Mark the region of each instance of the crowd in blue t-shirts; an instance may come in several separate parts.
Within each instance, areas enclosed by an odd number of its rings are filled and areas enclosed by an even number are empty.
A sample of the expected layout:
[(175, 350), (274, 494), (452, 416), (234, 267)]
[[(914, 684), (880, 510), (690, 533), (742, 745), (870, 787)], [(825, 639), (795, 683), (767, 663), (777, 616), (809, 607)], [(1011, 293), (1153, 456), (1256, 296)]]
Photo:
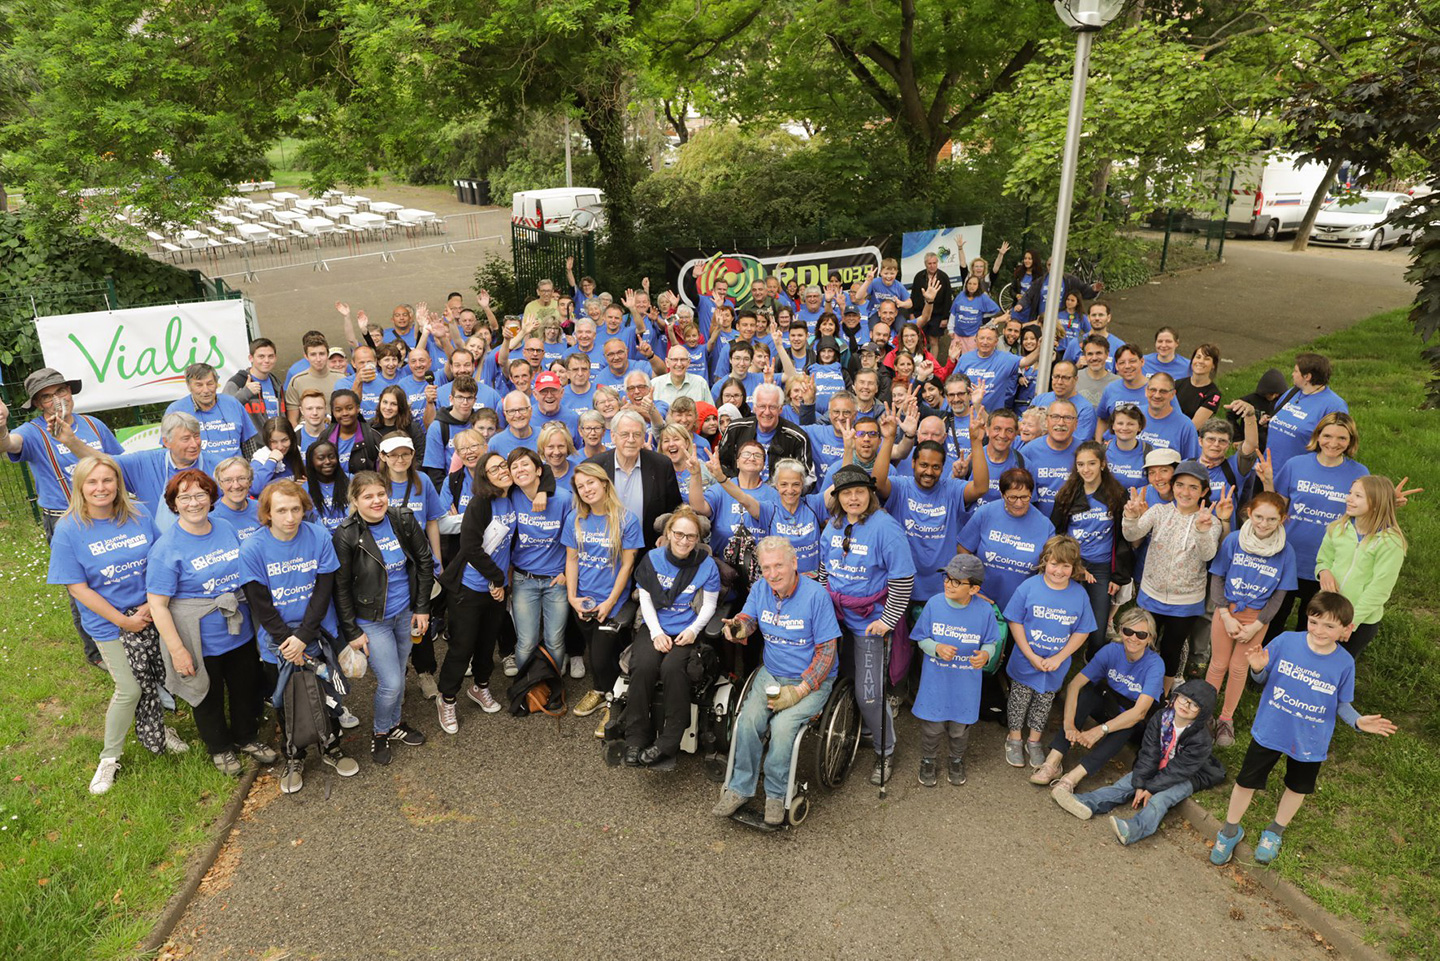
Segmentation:
[[(920, 785), (963, 784), (972, 726), (984, 718), (1006, 725), (1003, 758), (1082, 819), (1126, 804), (1140, 813), (1111, 823), (1122, 844), (1153, 834), (1170, 805), (1225, 778), (1211, 748), (1236, 742), (1235, 712), (1248, 683), (1260, 684), (1260, 704), (1214, 859), (1231, 856), (1250, 797), (1284, 758), (1286, 797), (1257, 840), (1256, 860), (1271, 860), (1327, 755), (1335, 722), (1386, 735), (1394, 725), (1351, 706), (1361, 652), (1376, 639), (1407, 548), (1398, 513), (1415, 491), (1370, 474), (1360, 458), (1360, 429), (1331, 385), (1331, 360), (1304, 352), (1288, 376), (1270, 370), (1246, 396), (1225, 399), (1215, 381), (1221, 351), (1163, 326), (1142, 341), (1117, 335), (1102, 287), (1065, 277), (1051, 363), (1039, 357), (1049, 280), (1037, 251), (1005, 264), (1009, 246), (952, 280), (932, 257), (907, 284), (889, 259), (854, 282), (803, 287), (784, 273), (752, 281), (739, 302), (721, 278), (692, 303), (644, 284), (615, 298), (567, 271), (564, 288), (545, 280), (518, 316), (497, 317), (489, 295), (396, 307), (383, 327), (341, 302), (346, 347), (313, 330), (300, 337), (301, 360), (282, 372), (275, 342), (258, 337), (238, 371), (193, 364), (161, 423), (159, 449), (126, 452), (100, 417), (74, 412), (79, 383), (48, 367), (25, 379), (27, 421), (0, 433), (10, 458), (30, 467), (52, 552), (49, 582), (66, 586), (86, 655), (115, 679), (93, 794), (112, 789), (130, 730), (153, 753), (188, 749), (168, 713), (188, 702), (203, 746), (220, 771), (284, 761), (283, 791), (301, 790), (307, 753), (286, 723), (284, 693), (301, 671), (315, 675), (329, 723), (312, 739), (322, 762), (346, 777), (360, 772), (341, 735), (363, 723), (350, 687), (362, 668), (375, 676), (369, 759), (382, 765), (428, 736), (405, 716), (411, 674), (446, 736), (461, 730), (461, 697), (483, 713), (553, 709), (565, 678), (588, 681), (569, 711), (624, 733), (626, 763), (665, 770), (674, 762), (685, 705), (674, 700), (609, 717), (622, 661), (648, 679), (680, 671), (703, 645), (737, 678), (765, 670), (782, 692), (744, 713), (748, 725), (792, 733), (837, 673), (852, 678), (877, 785), (890, 781), (900, 752), (894, 714), (908, 701), (921, 728), (916, 761)], [(782, 770), (747, 753), (716, 810), (727, 814)], [(1137, 750), (1133, 770), (1115, 785), (1080, 790), (1127, 743)], [(783, 545), (795, 578), (762, 576), (756, 545)], [(267, 743), (258, 723), (267, 705), (279, 719), (279, 745)]]

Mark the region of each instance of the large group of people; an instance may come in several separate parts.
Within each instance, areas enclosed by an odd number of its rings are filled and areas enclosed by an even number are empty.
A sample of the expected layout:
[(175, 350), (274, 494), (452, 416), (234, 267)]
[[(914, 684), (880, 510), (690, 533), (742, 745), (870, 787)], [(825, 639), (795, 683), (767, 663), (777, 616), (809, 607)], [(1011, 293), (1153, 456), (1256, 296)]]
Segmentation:
[[(1111, 821), (1122, 844), (1150, 835), (1170, 805), (1225, 778), (1211, 748), (1235, 743), (1235, 710), (1250, 679), (1262, 688), (1248, 750), (1213, 858), (1229, 858), (1250, 798), (1283, 756), (1287, 791), (1256, 850), (1268, 861), (1324, 761), (1336, 720), (1383, 735), (1395, 726), (1351, 706), (1356, 660), (1376, 638), (1407, 549), (1396, 511), (1416, 492), (1369, 473), (1359, 458), (1360, 434), (1322, 356), (1301, 353), (1288, 380), (1271, 370), (1246, 397), (1223, 398), (1214, 380), (1221, 350), (1202, 343), (1185, 352), (1175, 328), (1122, 339), (1100, 288), (1066, 277), (1049, 383), (1040, 383), (1040, 323), (1050, 291), (1037, 251), (1006, 268), (1007, 246), (954, 283), (931, 258), (908, 286), (890, 259), (849, 287), (765, 277), (738, 306), (722, 280), (693, 306), (647, 284), (613, 298), (567, 268), (566, 289), (544, 280), (521, 314), (498, 319), (485, 290), (472, 307), (454, 292), (441, 312), (400, 304), (383, 327), (340, 303), (346, 345), (311, 329), (300, 338), (301, 360), (283, 372), (273, 340), (257, 338), (238, 372), (194, 364), (160, 424), (160, 449), (125, 453), (101, 419), (73, 413), (78, 383), (47, 367), (24, 382), (31, 419), (9, 431), (0, 407), (0, 446), (32, 470), (51, 550), (50, 583), (66, 586), (86, 655), (115, 679), (93, 794), (111, 789), (129, 730), (153, 753), (187, 750), (165, 712), (187, 701), (204, 748), (221, 772), (282, 760), (257, 725), (265, 704), (277, 711), (287, 794), (303, 788), (304, 750), (287, 747), (283, 693), (297, 671), (316, 671), (329, 709), (321, 761), (347, 777), (361, 769), (340, 747), (340, 731), (362, 724), (335, 667), (362, 659), (374, 676), (370, 761), (425, 744), (405, 688), (411, 670), (445, 737), (462, 730), (461, 694), (483, 713), (526, 710), (495, 678), (586, 679), (573, 712), (623, 736), (625, 765), (667, 770), (679, 752), (701, 648), (737, 678), (756, 677), (735, 723), (733, 764), (714, 813), (729, 816), (764, 788), (766, 822), (782, 822), (791, 743), (845, 675), (851, 678), (876, 785), (887, 783), (901, 754), (895, 714), (909, 702), (921, 730), (914, 760), (920, 785), (965, 784), (970, 728), (984, 716), (1006, 726), (1003, 757), (1079, 818), (1131, 804), (1140, 815)], [(1133, 771), (1115, 785), (1081, 790), (1128, 743), (1138, 749)], [(630, 679), (623, 717), (611, 718), (611, 692), (622, 673)], [(1007, 278), (1019, 297), (1007, 312), (989, 292)]]

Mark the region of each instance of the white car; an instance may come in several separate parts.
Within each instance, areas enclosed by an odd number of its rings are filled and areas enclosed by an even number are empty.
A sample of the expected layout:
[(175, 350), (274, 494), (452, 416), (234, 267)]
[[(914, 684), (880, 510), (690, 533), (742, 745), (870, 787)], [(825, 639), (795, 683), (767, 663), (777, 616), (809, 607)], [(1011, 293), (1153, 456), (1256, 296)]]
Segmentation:
[(1339, 199), (1329, 200), (1317, 216), (1310, 242), (1335, 244), (1375, 250), (1395, 244), (1407, 244), (1411, 240), (1408, 230), (1396, 224), (1381, 224), (1411, 199), (1407, 194), (1387, 192), (1364, 192), (1356, 202), (1344, 203)]

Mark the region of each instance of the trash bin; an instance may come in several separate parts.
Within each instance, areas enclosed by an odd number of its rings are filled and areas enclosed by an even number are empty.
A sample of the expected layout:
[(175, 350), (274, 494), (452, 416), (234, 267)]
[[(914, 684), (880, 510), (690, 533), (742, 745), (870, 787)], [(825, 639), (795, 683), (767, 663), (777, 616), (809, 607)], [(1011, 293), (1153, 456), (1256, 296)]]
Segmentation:
[(475, 199), (473, 202), (478, 205), (492, 205), (490, 184), (488, 179), (481, 179), (472, 182), (475, 188)]
[(466, 196), (463, 180), (451, 180), (456, 192), (457, 203), (468, 203)]

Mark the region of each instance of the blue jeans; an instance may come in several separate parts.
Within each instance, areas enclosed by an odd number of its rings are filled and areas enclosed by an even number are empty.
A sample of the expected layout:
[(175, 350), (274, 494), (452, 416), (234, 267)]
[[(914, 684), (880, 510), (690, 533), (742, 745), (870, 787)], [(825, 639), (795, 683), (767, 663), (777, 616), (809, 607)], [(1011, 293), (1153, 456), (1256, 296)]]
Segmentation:
[(541, 641), (541, 631), (543, 622), (545, 648), (554, 660), (557, 668), (563, 670), (565, 658), (565, 633), (569, 611), (566, 584), (551, 585), (552, 577), (538, 577), (516, 570), (512, 578), (511, 609), (517, 636), (515, 657), (517, 666), (523, 672)]
[(1107, 566), (1103, 568), (1098, 564), (1094, 567), (1087, 566), (1087, 570), (1095, 577), (1095, 584), (1082, 583), (1090, 603), (1097, 628), (1089, 635), (1084, 649), (1087, 654), (1087, 659), (1094, 656), (1107, 642), (1107, 623), (1111, 600), (1109, 593), (1111, 573)]
[(386, 734), (400, 722), (403, 702), (405, 677), (412, 646), (410, 637), (411, 623), (411, 610), (405, 608), (395, 615), (380, 621), (357, 620), (358, 625), (369, 640), (369, 664), (375, 674), (377, 683), (374, 698), (374, 734)]
[[(1187, 780), (1153, 795), (1150, 799), (1129, 822), (1129, 843), (1133, 843), (1154, 834), (1166, 813), (1175, 805), (1193, 793), (1193, 784)], [(1104, 814), (1120, 806), (1132, 803), (1136, 791), (1132, 786), (1132, 773), (1128, 773), (1114, 784), (1087, 793), (1075, 795), (1075, 799), (1097, 814)]]
[[(728, 787), (737, 794), (747, 798), (754, 795), (761, 770), (761, 755), (765, 753), (763, 767), (766, 797), (785, 799), (787, 793), (794, 742), (810, 719), (821, 712), (833, 686), (833, 678), (827, 678), (820, 687), (791, 707), (779, 712), (771, 712), (766, 703), (765, 687), (772, 685), (786, 686), (800, 683), (798, 678), (774, 678), (762, 665), (757, 671), (736, 723), (733, 767)], [(770, 750), (765, 752), (764, 738), (768, 729)]]

